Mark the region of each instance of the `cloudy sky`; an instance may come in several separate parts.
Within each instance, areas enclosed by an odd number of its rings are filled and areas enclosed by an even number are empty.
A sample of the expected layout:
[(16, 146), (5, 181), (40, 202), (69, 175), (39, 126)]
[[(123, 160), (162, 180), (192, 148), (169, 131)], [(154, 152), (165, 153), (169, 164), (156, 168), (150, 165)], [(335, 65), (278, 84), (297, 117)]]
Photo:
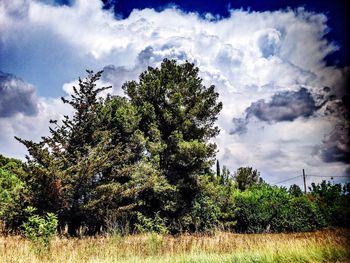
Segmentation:
[(277, 1), (264, 6), (261, 1), (164, 1), (121, 1), (77, 0), (73, 1), (37, 0), (0, 0), (0, 154), (23, 159), (27, 150), (13, 138), (16, 136), (37, 141), (48, 132), (49, 119), (60, 119), (63, 115), (71, 113), (71, 109), (61, 103), (60, 97), (69, 95), (78, 78), (86, 76), (85, 69), (104, 70), (100, 85), (113, 85), (113, 94), (123, 95), (121, 85), (127, 80), (137, 79), (139, 74), (149, 66), (158, 66), (165, 57), (182, 62), (187, 60), (196, 64), (206, 85), (215, 84), (224, 106), (218, 122), (221, 132), (215, 140), (219, 147), (218, 160), (233, 171), (242, 166), (251, 166), (259, 170), (266, 181), (272, 183), (289, 180), (282, 184), (301, 183), (301, 177), (288, 180), (299, 175), (305, 168), (309, 183), (333, 177), (335, 182), (345, 181), (349, 172), (348, 123), (345, 118), (348, 112), (349, 98), (345, 88), (349, 69), (349, 51), (345, 48), (349, 43), (346, 34), (346, 11), (339, 1), (334, 1), (328, 6), (317, 1)]

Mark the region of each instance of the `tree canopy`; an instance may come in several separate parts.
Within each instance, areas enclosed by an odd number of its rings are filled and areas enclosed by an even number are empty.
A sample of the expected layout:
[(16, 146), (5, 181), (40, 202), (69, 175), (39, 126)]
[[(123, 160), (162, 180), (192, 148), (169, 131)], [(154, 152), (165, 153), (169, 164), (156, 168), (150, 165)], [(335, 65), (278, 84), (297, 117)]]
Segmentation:
[(130, 99), (131, 104), (135, 106), (141, 117), (139, 126), (146, 140), (146, 156), (158, 167), (160, 171), (177, 190), (177, 206), (172, 217), (180, 217), (189, 211), (193, 198), (198, 191), (197, 177), (209, 173), (216, 154), (216, 145), (208, 141), (218, 134), (219, 130), (215, 123), (218, 114), (222, 108), (222, 103), (217, 101), (218, 95), (214, 86), (206, 87), (202, 84), (202, 80), (198, 75), (199, 69), (189, 62), (179, 65), (173, 60), (164, 59), (159, 69), (150, 67), (140, 75), (139, 82), (131, 81), (124, 84), (123, 88)]

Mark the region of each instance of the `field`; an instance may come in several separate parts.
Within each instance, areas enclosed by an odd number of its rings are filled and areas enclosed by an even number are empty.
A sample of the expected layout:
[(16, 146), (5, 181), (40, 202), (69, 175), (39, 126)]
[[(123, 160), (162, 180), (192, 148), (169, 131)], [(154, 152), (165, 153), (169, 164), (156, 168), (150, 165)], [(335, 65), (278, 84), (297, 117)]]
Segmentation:
[(66, 238), (56, 237), (52, 244), (50, 251), (39, 255), (32, 246), (30, 242), (18, 236), (0, 237), (0, 262), (106, 262), (350, 262), (350, 252), (347, 247), (350, 235), (350, 231), (345, 229), (334, 229), (308, 233), (280, 234), (237, 234), (220, 232), (210, 236), (188, 235), (182, 235), (177, 237), (169, 236), (161, 236), (156, 234), (134, 235), (123, 237), (117, 235), (104, 237)]

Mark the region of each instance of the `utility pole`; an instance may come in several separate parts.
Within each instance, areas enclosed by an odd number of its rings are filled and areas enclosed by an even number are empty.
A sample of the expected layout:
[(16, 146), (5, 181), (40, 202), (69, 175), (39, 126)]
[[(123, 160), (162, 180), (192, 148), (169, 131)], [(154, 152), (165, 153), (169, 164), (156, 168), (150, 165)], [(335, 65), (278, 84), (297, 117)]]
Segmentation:
[(304, 169), (303, 170), (303, 174), (304, 188), (304, 192), (306, 195), (306, 177)]

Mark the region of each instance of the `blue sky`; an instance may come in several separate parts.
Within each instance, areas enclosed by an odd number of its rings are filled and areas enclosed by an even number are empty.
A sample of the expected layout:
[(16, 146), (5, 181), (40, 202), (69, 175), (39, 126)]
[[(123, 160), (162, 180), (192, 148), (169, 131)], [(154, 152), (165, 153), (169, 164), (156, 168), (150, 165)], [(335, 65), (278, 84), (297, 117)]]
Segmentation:
[(60, 102), (60, 96), (68, 96), (79, 76), (84, 78), (86, 69), (105, 70), (99, 85), (113, 85), (112, 93), (122, 95), (121, 85), (128, 80), (137, 79), (138, 75), (149, 66), (157, 66), (165, 56), (182, 62), (186, 60), (194, 62), (199, 68), (205, 85), (215, 84), (224, 106), (218, 121), (221, 133), (215, 140), (219, 147), (218, 159), (232, 170), (242, 166), (254, 166), (269, 183), (298, 175), (304, 167), (309, 174), (324, 176), (343, 176), (349, 173), (349, 161), (348, 124), (345, 120), (347, 109), (344, 103), (348, 95), (345, 89), (349, 70), (349, 41), (344, 32), (348, 32), (345, 4), (339, 1), (228, 1), (121, 1), (78, 0), (74, 1), (32, 0), (2, 0), (0, 7), (0, 153), (23, 159), (26, 150), (14, 140), (13, 135), (37, 141), (48, 132), (48, 119), (61, 119), (64, 114), (71, 114), (71, 109)]

